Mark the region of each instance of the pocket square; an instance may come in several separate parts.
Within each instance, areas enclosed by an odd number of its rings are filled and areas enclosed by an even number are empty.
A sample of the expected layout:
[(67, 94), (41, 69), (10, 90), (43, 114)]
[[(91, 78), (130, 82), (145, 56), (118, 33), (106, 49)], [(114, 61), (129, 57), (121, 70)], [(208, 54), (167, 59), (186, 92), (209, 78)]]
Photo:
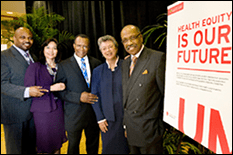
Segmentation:
[(143, 75), (148, 74), (148, 70), (147, 69), (142, 73)]

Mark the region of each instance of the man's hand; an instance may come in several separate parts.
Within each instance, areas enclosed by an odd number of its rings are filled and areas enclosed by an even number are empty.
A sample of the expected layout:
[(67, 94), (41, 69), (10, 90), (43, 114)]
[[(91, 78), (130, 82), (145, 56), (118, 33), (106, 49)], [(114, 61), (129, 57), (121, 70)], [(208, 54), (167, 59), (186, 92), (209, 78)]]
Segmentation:
[(64, 83), (57, 83), (50, 86), (50, 91), (61, 91), (65, 89), (66, 87)]
[(29, 89), (29, 93), (30, 97), (40, 97), (44, 95), (44, 92), (50, 92), (46, 89), (42, 89), (41, 90), (42, 86), (31, 86)]
[(86, 92), (84, 92), (81, 94), (80, 101), (84, 103), (95, 104), (93, 103), (98, 102), (98, 97), (96, 95)]
[(129, 55), (128, 55), (123, 59), (125, 60), (129, 57), (131, 56)]
[(104, 121), (100, 123), (98, 123), (100, 130), (105, 133), (108, 131), (108, 127), (107, 129), (108, 125), (107, 120)]

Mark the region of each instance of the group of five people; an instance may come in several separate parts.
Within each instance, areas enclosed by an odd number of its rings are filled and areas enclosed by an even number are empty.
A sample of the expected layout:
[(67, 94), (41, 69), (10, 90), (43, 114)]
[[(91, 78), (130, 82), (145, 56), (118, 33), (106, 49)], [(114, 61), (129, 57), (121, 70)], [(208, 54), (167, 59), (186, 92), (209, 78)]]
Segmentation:
[(25, 55), (33, 44), (32, 34), (29, 29), (22, 27), (18, 28), (15, 32), (14, 39), (14, 45), (1, 53), (1, 121), (4, 125), (7, 153), (52, 153), (59, 154), (63, 143), (69, 139), (68, 150), (68, 154), (79, 154), (79, 146), (83, 129), (86, 137), (86, 150), (88, 154), (98, 154), (99, 138), (99, 130), (101, 130), (101, 134), (103, 146), (102, 153), (105, 154), (151, 154), (163, 152), (163, 142), (162, 137), (164, 129), (162, 120), (163, 112), (164, 81), (165, 71), (165, 54), (161, 52), (144, 47), (143, 42), (143, 37), (138, 27), (133, 25), (126, 25), (121, 32), (121, 37), (125, 50), (131, 55), (124, 60), (120, 59), (117, 54), (118, 50), (118, 44), (114, 37), (107, 35), (100, 37), (98, 40), (99, 49), (106, 60), (103, 64), (97, 59), (88, 55), (90, 47), (90, 40), (87, 35), (81, 34), (77, 35), (74, 41), (73, 46), (75, 51), (73, 56), (59, 63), (61, 51), (57, 49), (58, 43), (56, 39), (49, 39), (45, 41), (41, 47), (40, 55), (37, 63), (34, 56), (29, 54)]

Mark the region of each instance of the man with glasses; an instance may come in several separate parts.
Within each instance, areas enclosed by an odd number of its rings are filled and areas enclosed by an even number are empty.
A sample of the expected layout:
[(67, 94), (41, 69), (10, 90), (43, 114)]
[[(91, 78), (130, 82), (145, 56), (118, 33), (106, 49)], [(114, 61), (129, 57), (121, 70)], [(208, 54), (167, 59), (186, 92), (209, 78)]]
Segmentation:
[(131, 25), (127, 25), (122, 29), (121, 33), (121, 37), (125, 50), (131, 55), (122, 63), (122, 75), (123, 97), (124, 118), (123, 122), (125, 130), (125, 135), (127, 138), (131, 154), (163, 154), (163, 142), (162, 138), (164, 129), (162, 117), (163, 115), (163, 105), (165, 73), (165, 55), (164, 53), (147, 48), (143, 44), (143, 37), (138, 27)]
[(65, 129), (67, 130), (69, 143), (68, 150), (67, 154), (79, 154), (79, 146), (82, 134), (82, 130), (85, 130), (86, 142), (86, 150), (88, 154), (98, 154), (99, 134), (99, 128), (94, 111), (91, 104), (98, 101), (98, 97), (90, 93), (91, 80), (91, 74), (94, 68), (101, 64), (101, 61), (87, 55), (90, 48), (90, 42), (89, 37), (83, 34), (78, 34), (75, 39), (73, 46), (75, 51), (74, 55), (61, 63), (58, 68), (57, 77), (56, 82), (63, 82), (66, 86), (66, 90), (56, 93), (60, 98), (65, 101), (64, 107), (65, 123)]

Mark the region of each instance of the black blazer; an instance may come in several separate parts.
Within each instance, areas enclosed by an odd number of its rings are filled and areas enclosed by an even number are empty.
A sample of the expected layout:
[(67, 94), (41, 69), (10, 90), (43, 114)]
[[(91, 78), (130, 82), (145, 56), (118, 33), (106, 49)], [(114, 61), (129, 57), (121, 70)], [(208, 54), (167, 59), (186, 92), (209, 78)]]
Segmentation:
[(126, 126), (128, 143), (133, 146), (144, 147), (148, 145), (153, 142), (160, 141), (162, 137), (163, 133), (163, 122), (162, 118), (163, 114), (163, 105), (165, 68), (165, 54), (145, 47), (137, 61), (133, 71), (129, 78), (129, 70), (131, 61), (130, 57), (123, 62), (122, 67), (122, 76), (123, 96), (124, 118), (123, 122)]
[[(74, 56), (72, 56), (59, 64), (56, 78), (56, 82), (61, 82), (65, 83), (66, 87), (67, 88), (63, 91), (59, 92), (56, 93), (58, 97), (65, 101), (64, 107), (65, 121), (65, 127), (67, 131), (71, 131), (80, 130), (86, 125), (84, 124), (88, 122), (87, 120), (90, 119), (94, 120), (95, 124), (97, 122), (95, 114), (92, 108), (91, 104), (85, 103), (80, 102), (80, 97), (82, 92), (87, 91), (85, 92), (90, 92), (90, 87), (89, 89), (87, 85), (80, 68)], [(92, 72), (94, 68), (101, 64), (101, 61), (98, 60), (92, 57), (88, 56), (90, 65), (91, 71)]]
[[(26, 87), (24, 85), (24, 78), (26, 70), (29, 66), (27, 62), (21, 54), (12, 46), (10, 48), (2, 52), (1, 53), (1, 123), (5, 124), (20, 123), (29, 120), (32, 116), (30, 109), (32, 99), (24, 99), (24, 92)], [(35, 60), (35, 57), (32, 58)]]

